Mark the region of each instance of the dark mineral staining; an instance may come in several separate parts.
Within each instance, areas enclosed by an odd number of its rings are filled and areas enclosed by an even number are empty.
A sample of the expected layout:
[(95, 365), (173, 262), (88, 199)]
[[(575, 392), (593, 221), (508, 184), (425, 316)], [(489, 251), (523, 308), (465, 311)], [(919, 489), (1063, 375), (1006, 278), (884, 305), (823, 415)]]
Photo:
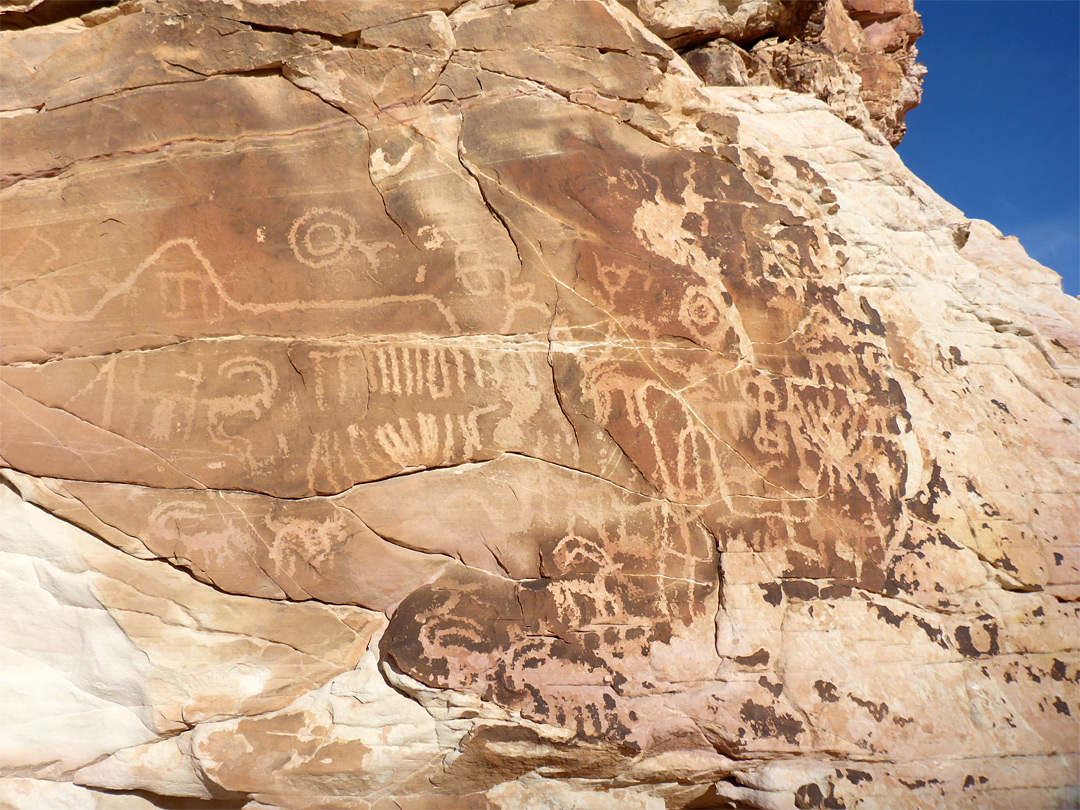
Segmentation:
[(895, 627), (900, 627), (904, 616), (896, 614), (887, 607), (883, 605), (878, 604), (874, 606), (879, 618), (883, 620), (888, 624)]
[(819, 591), (819, 597), (822, 599), (839, 599), (850, 595), (853, 589), (850, 586), (841, 584), (830, 584), (821, 587)]
[(698, 129), (720, 136), (729, 143), (737, 142), (739, 125), (737, 116), (714, 113), (708, 113), (702, 116), (697, 124)]
[(736, 663), (741, 665), (750, 667), (757, 666), (763, 666), (769, 663), (770, 658), (770, 654), (765, 648), (760, 648), (754, 654), (747, 656), (740, 656), (735, 658)]
[(889, 713), (889, 708), (884, 702), (880, 703), (875, 703), (871, 701), (861, 699), (851, 694), (852, 701), (867, 711), (877, 722), (881, 722), (885, 716)]
[(690, 212), (685, 215), (683, 222), (683, 226), (685, 230), (699, 234), (704, 234), (706, 231), (706, 224), (704, 218), (698, 213)]
[(1019, 569), (1012, 562), (1007, 555), (1003, 554), (997, 563), (1004, 569), (1014, 574), (1019, 575)]
[(844, 777), (855, 786), (863, 782), (868, 782), (873, 780), (873, 776), (868, 772), (852, 769), (845, 769), (843, 772)]
[(819, 598), (819, 588), (815, 583), (805, 580), (784, 580), (782, 584), (784, 594), (790, 598), (804, 600), (811, 600)]
[(898, 781), (910, 790), (914, 790), (929, 786), (939, 785), (943, 784), (941, 780), (935, 778), (931, 778), (927, 780), (919, 779), (910, 782), (900, 779)]
[(783, 684), (774, 684), (764, 675), (759, 678), (758, 684), (765, 688), (775, 697), (779, 697), (783, 691)]
[(748, 700), (742, 706), (740, 712), (740, 718), (749, 725), (754, 734), (763, 738), (782, 738), (792, 745), (798, 744), (798, 735), (804, 731), (804, 724), (789, 714), (778, 714), (773, 706), (762, 706)]
[[(902, 615), (896, 614), (884, 605), (876, 604), (874, 606), (879, 618), (894, 627), (899, 627), (905, 618), (911, 619), (927, 636), (931, 640), (943, 648), (949, 649), (940, 629), (935, 627), (925, 620), (915, 615), (906, 613)], [(996, 627), (995, 629), (995, 641), (996, 639)]]
[(1067, 716), (1071, 716), (1071, 712), (1067, 703), (1061, 697), (1055, 697), (1053, 705), (1057, 712)]
[(934, 536), (934, 540), (941, 545), (952, 550), (959, 551), (963, 551), (966, 547), (960, 543), (954, 540), (948, 535), (942, 532), (937, 532)]
[(825, 186), (826, 181), (810, 164), (803, 160), (790, 156), (784, 156), (784, 158), (794, 169), (798, 178), (803, 181), (820, 188)]
[(782, 600), (782, 589), (779, 583), (765, 583), (758, 586), (764, 591), (764, 600), (768, 603), (774, 606), (778, 606)]
[(833, 683), (821, 680), (817, 680), (814, 684), (815, 689), (823, 702), (832, 703), (838, 702), (840, 698)]
[(795, 797), (795, 806), (801, 810), (845, 810), (846, 806), (843, 801), (834, 795), (835, 786), (831, 783), (828, 784), (828, 795), (824, 794), (821, 788), (815, 783), (808, 783), (797, 789)]
[(885, 334), (885, 327), (879, 312), (871, 306), (865, 297), (860, 297), (860, 308), (867, 317), (869, 322), (868, 332), (882, 338)]
[(975, 657), (992, 656), (998, 654), (999, 650), (997, 625), (992, 622), (984, 622), (982, 627), (989, 639), (987, 649), (983, 650), (978, 649), (973, 642), (970, 626), (961, 626), (956, 628), (954, 635), (960, 653), (967, 657)]
[(941, 496), (951, 494), (950, 489), (941, 474), (941, 468), (935, 460), (932, 466), (932, 471), (925, 490), (921, 491), (907, 502), (911, 513), (921, 520), (930, 523), (935, 523), (939, 520), (934, 508)]
[(948, 649), (948, 645), (941, 630), (932, 626), (930, 623), (918, 617), (913, 617), (916, 624), (920, 627), (930, 640), (937, 644), (944, 649)]

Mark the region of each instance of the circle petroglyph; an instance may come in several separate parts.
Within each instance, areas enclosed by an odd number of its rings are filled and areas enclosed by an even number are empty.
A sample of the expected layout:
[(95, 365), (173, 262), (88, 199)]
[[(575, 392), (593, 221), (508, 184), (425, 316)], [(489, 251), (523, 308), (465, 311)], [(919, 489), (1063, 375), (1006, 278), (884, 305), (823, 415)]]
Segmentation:
[(710, 332), (719, 326), (722, 318), (720, 310), (717, 304), (703, 287), (692, 287), (686, 291), (680, 309), (680, 316), (686, 321), (689, 326), (702, 333)]
[(345, 212), (334, 208), (313, 208), (294, 221), (288, 233), (288, 240), (295, 257), (306, 266), (317, 269), (328, 267), (338, 263), (356, 246), (357, 228), (356, 221)]

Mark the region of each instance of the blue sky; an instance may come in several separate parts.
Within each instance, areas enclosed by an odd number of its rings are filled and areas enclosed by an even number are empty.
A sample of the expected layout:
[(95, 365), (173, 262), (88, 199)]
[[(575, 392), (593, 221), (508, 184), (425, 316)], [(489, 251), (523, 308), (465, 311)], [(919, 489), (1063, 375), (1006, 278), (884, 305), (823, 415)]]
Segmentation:
[(1065, 290), (1074, 296), (1080, 293), (1080, 0), (914, 0), (927, 32), (918, 40), (919, 60), (928, 67), (922, 104), (907, 115), (908, 132), (897, 151), (909, 168), (968, 216), (988, 220), (1006, 234), (1018, 236), (1030, 256), (1063, 275)]

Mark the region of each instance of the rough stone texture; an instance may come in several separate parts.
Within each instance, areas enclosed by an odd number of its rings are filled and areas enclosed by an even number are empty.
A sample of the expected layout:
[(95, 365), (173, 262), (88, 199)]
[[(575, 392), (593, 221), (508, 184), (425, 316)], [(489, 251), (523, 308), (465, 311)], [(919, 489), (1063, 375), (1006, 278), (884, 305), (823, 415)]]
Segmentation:
[[(873, 54), (913, 54), (910, 5), (872, 1), (825, 4), (820, 18), (789, 2), (662, 4), (545, 0), (535, 3), (143, 0), (75, 16), (18, 3), (2, 40), (2, 460), (0, 572), (4, 582), (0, 805), (119, 809), (170, 806), (273, 808), (772, 808), (1063, 807), (1076, 803), (1080, 552), (1076, 528), (1080, 307), (1013, 239), (951, 207), (908, 172), (871, 126), (857, 130), (815, 96), (823, 70), (894, 73)], [(795, 35), (818, 20), (820, 40), (759, 43), (749, 55), (782, 74), (800, 47), (834, 55), (790, 86), (708, 86), (668, 44)], [(753, 76), (734, 44), (712, 43), (730, 76)]]
[(807, 2), (786, 2), (721, 4), (717, 3), (659, 3), (646, 14), (654, 29), (679, 42), (681, 27), (697, 25), (716, 39), (685, 52), (686, 62), (707, 84), (723, 86), (772, 85), (815, 96), (829, 104), (844, 120), (865, 130), (872, 137), (882, 137), (895, 147), (906, 132), (905, 114), (920, 103), (925, 68), (917, 63), (914, 43), (922, 32), (921, 22), (913, 7), (913, 0), (811, 0)]

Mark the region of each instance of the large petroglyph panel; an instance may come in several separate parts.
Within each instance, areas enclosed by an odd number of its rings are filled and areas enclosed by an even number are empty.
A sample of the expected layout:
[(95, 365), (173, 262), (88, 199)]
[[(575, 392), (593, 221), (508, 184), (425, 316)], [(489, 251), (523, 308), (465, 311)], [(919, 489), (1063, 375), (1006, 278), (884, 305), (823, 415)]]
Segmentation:
[[(192, 798), (240, 808), (779, 807), (1064, 806), (1075, 783), (1077, 719), (1076, 353), (1080, 317), (1045, 271), (987, 225), (967, 220), (910, 175), (873, 129), (893, 113), (848, 123), (812, 96), (769, 87), (708, 88), (629, 8), (609, 0), (220, 2), (143, 0), (41, 25), (50, 4), (17, 14), (0, 38), (4, 151), (0, 189), (1, 572), (14, 621), (0, 635), (17, 663), (3, 672), (0, 800), (21, 808), (70, 800), (109, 810)], [(639, 3), (645, 22), (680, 43), (773, 30), (834, 37), (866, 20), (860, 55), (891, 11), (831, 0), (795, 13), (783, 3), (696, 4), (711, 32), (674, 30)], [(899, 2), (887, 21), (907, 49), (911, 8)], [(715, 41), (689, 60), (697, 66), (738, 46)]]
[[(42, 454), (36, 423), (5, 435), (4, 456), (27, 471), (44, 476), (171, 487), (179, 476), (189, 486), (248, 490), (286, 498), (339, 492), (354, 484), (418, 468), (448, 466), (513, 451), (572, 465), (577, 457), (573, 431), (559, 409), (553, 392), (546, 343), (534, 339), (330, 341), (239, 338), (224, 340), (196, 340), (157, 349), (10, 367), (4, 381), (14, 403), (25, 403), (25, 413), (51, 421), (53, 433), (69, 444), (104, 444), (110, 454), (105, 464), (82, 457), (70, 459), (70, 446)], [(156, 463), (148, 469), (136, 467), (131, 459), (151, 453)]]
[[(600, 424), (657, 492), (676, 502), (696, 505), (722, 540), (735, 534), (760, 551), (782, 548), (789, 556), (789, 574), (880, 582), (884, 550), (896, 534), (907, 469), (903, 435), (910, 430), (902, 394), (888, 373), (888, 357), (875, 311), (844, 290), (829, 235), (783, 206), (766, 201), (729, 162), (660, 146), (600, 113), (567, 110), (559, 103), (514, 98), (468, 112), (462, 146), (473, 161), (492, 201), (513, 222), (541, 217), (577, 226), (564, 237), (563, 283), (552, 331), (552, 363), (562, 406), (576, 421)], [(523, 121), (529, 134), (524, 145), (498, 136), (500, 120)]]
[[(693, 669), (707, 675), (716, 662), (712, 647), (718, 578), (715, 542), (685, 508), (634, 494), (598, 479), (539, 462), (509, 457), (459, 473), (441, 474), (424, 489), (435, 514), (446, 514), (445, 501), (488, 502), (466, 522), (403, 521), (394, 515), (378, 515), (372, 524), (414, 547), (429, 546), (448, 530), (460, 538), (478, 532), (484, 544), (475, 551), (460, 543), (436, 548), (473, 563), (474, 574), (450, 570), (440, 580), (413, 593), (398, 609), (384, 639), (386, 652), (401, 670), (428, 684), (474, 692), (540, 721), (573, 729), (579, 736), (642, 745), (636, 721), (653, 710), (648, 686), (676, 676), (662, 664), (664, 657), (697, 650)], [(479, 558), (484, 549), (497, 566), (494, 571)], [(359, 511), (366, 514), (363, 503), (367, 490), (359, 488)], [(666, 655), (653, 653), (660, 646), (668, 647)], [(374, 487), (397, 487), (389, 482)]]

